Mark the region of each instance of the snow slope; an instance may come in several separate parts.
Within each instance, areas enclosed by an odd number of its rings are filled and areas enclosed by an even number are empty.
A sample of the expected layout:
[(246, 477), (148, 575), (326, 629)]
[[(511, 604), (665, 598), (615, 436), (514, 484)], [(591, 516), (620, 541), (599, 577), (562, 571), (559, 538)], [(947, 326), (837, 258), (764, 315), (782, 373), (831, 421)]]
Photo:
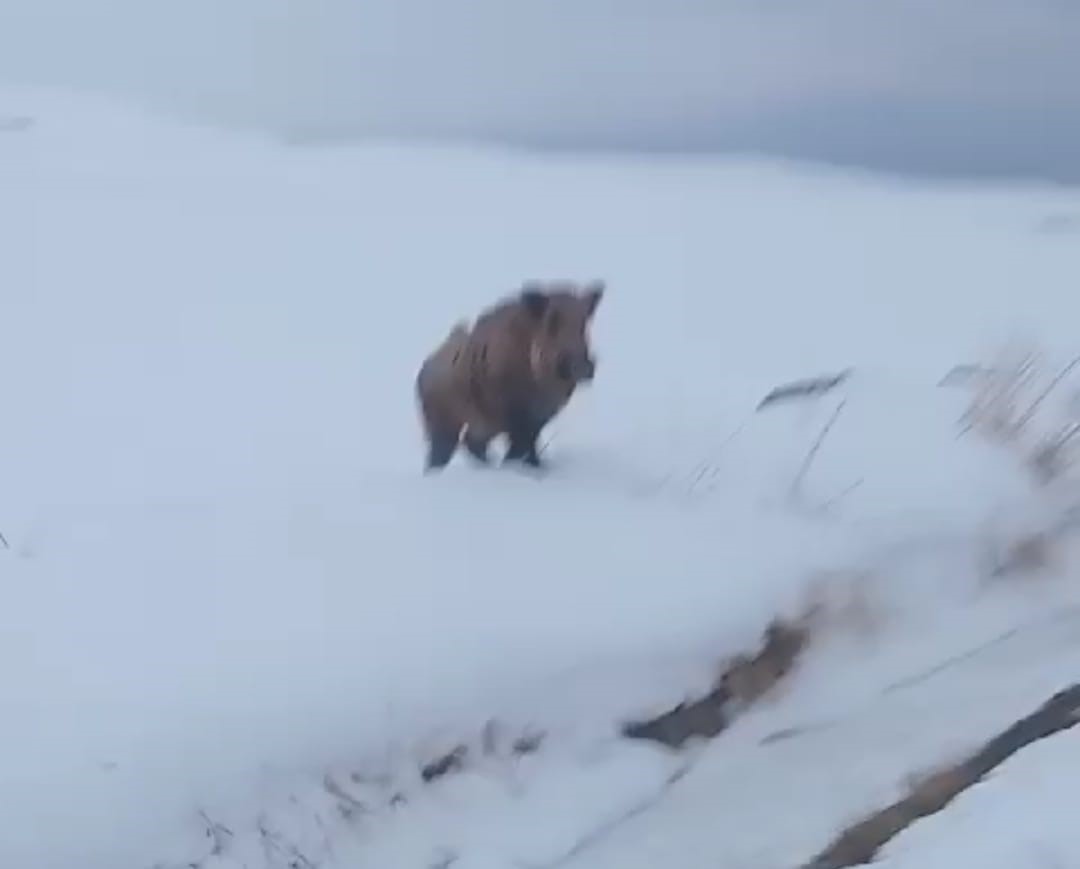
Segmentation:
[[(562, 159), (384, 145), (318, 151), (179, 126), (84, 97), (5, 89), (0, 116), (34, 116), (30, 130), (0, 132), (3, 418), (0, 428), (0, 590), (0, 859), (30, 869), (214, 866), (650, 866), (678, 854), (681, 865), (783, 867), (807, 858), (849, 820), (895, 794), (905, 776), (977, 743), (1080, 673), (1080, 623), (1067, 540), (1054, 567), (1031, 581), (986, 583), (987, 549), (1056, 520), (1070, 489), (1036, 490), (1009, 451), (957, 433), (965, 395), (936, 385), (952, 364), (979, 360), (1015, 335), (1038, 341), (1051, 369), (1074, 354), (1079, 235), (1042, 229), (1080, 211), (1074, 191), (936, 188), (765, 163)], [(599, 378), (550, 429), (548, 479), (455, 464), (425, 479), (411, 382), (421, 357), (452, 325), (530, 277), (605, 277), (610, 287), (593, 329)], [(681, 757), (615, 738), (617, 721), (659, 710), (708, 685), (720, 658), (752, 647), (773, 615), (795, 611), (820, 587), (869, 600), (872, 626), (840, 620), (785, 691), (708, 746)], [(1036, 776), (1049, 802), (1076, 763), (1074, 734), (1048, 741), (889, 847), (890, 866), (969, 858), (980, 818), (1011, 813)], [(851, 367), (855, 372), (838, 395), (754, 414), (755, 403), (779, 381)], [(1024, 835), (1061, 860), (1076, 859), (1059, 818), (1042, 811), (992, 852), (1019, 855)], [(489, 750), (460, 774), (424, 785), (417, 769), (461, 741)], [(811, 444), (842, 398), (847, 403), (793, 501), (789, 489)], [(1016, 633), (932, 677), (887, 688), (1012, 631)], [(540, 751), (519, 757), (507, 745), (533, 730), (547, 734)], [(768, 734), (809, 724), (818, 726), (776, 742)]]

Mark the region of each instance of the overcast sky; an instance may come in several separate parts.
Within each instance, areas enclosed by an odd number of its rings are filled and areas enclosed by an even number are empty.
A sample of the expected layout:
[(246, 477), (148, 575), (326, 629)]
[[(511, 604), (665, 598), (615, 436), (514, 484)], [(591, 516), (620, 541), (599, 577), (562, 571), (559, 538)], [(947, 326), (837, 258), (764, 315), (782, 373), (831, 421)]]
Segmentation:
[(216, 120), (333, 134), (491, 139), (536, 146), (639, 150), (750, 151), (860, 163), (883, 168), (947, 173), (1024, 173), (1080, 182), (1080, 0), (137, 0), (0, 0), (0, 80), (88, 86), (118, 91)]

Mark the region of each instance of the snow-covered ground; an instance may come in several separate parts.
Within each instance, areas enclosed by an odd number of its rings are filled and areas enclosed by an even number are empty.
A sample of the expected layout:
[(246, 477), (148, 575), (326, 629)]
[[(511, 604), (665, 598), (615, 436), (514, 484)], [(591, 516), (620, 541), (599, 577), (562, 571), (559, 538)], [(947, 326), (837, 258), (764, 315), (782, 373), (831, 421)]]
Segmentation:
[[(992, 580), (991, 559), (1025, 533), (1052, 526), (1072, 501), (1067, 479), (1039, 489), (1012, 450), (959, 431), (969, 393), (937, 384), (955, 363), (984, 361), (1009, 339), (1037, 343), (1047, 377), (1077, 352), (1080, 193), (1066, 190), (948, 188), (750, 161), (605, 160), (383, 145), (317, 150), (179, 126), (87, 98), (3, 89), (0, 117), (33, 116), (30, 129), (0, 129), (0, 531), (11, 546), (0, 550), (0, 865), (34, 869), (340, 867), (711, 867), (785, 869), (809, 858), (847, 823), (897, 796), (908, 778), (970, 749), (1080, 675), (1080, 592), (1067, 536), (1044, 569)], [(599, 377), (550, 428), (545, 480), (457, 461), (441, 476), (425, 477), (412, 382), (421, 358), (451, 326), (532, 277), (604, 278), (610, 287), (592, 329)], [(1073, 865), (1080, 858), (1066, 785), (1080, 770), (1073, 731), (1030, 747), (939, 815), (918, 823), (885, 849), (888, 867)], [(618, 738), (617, 726), (706, 689), (724, 657), (754, 648), (766, 623), (817, 596), (862, 601), (862, 618), (836, 617), (788, 682), (714, 741), (678, 754)], [(850, 367), (851, 379), (827, 397), (754, 411), (776, 383)], [(462, 771), (424, 784), (419, 768), (463, 742), (470, 748)], [(846, 403), (798, 490), (790, 491), (804, 457), (841, 400)], [(511, 744), (541, 732), (540, 750), (522, 755)], [(1045, 404), (1053, 412), (1070, 396), (1066, 383)]]

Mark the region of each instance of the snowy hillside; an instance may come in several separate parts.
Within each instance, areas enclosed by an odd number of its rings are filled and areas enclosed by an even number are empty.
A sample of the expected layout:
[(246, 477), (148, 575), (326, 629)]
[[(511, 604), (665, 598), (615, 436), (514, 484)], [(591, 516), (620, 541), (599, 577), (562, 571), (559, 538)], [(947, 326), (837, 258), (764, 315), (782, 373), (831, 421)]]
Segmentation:
[[(1079, 352), (1080, 196), (1076, 191), (944, 188), (750, 161), (599, 160), (385, 146), (315, 149), (182, 127), (90, 99), (0, 90), (0, 118), (32, 117), (34, 124), (0, 124), (0, 364), (4, 373), (0, 422), (0, 620), (0, 865), (34, 869), (561, 867), (795, 869), (852, 822), (894, 800), (914, 777), (964, 755), (1080, 677), (1080, 598), (1067, 514), (1075, 501), (1068, 471), (1041, 487), (1024, 463), (1032, 448), (961, 431), (972, 388), (938, 383), (958, 363), (989, 363), (1012, 340), (1040, 348), (1043, 383)], [(412, 383), (421, 359), (452, 325), (534, 277), (605, 278), (609, 288), (592, 330), (598, 378), (547, 431), (546, 478), (455, 463), (426, 478)], [(1080, 734), (1069, 730), (1024, 749), (945, 808), (889, 841), (881, 858), (888, 867), (1071, 865), (1080, 858), (1063, 788), (1080, 770)], [(796, 668), (715, 738), (676, 750), (620, 736), (620, 726), (706, 693), (731, 655), (754, 653), (773, 618), (795, 618), (824, 602)], [(850, 378), (824, 397), (754, 409), (777, 383), (852, 368)], [(1066, 421), (1075, 384), (1069, 376), (1041, 402), (1031, 436)], [(1014, 570), (998, 570), (1023, 540), (1048, 541)]]

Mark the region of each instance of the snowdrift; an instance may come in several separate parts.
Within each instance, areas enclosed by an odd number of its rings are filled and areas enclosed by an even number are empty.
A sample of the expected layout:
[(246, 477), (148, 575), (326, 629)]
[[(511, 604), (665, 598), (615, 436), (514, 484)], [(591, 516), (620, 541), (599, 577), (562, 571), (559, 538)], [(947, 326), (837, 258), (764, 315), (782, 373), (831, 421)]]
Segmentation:
[[(0, 131), (3, 416), (0, 425), (0, 585), (0, 746), (0, 859), (25, 869), (276, 866), (651, 866), (678, 853), (680, 865), (777, 867), (805, 860), (853, 817), (894, 795), (904, 777), (982, 739), (1076, 677), (1079, 649), (1068, 537), (1033, 580), (989, 582), (988, 554), (1058, 520), (1072, 499), (1067, 483), (1040, 488), (1009, 449), (959, 429), (968, 393), (936, 385), (954, 364), (983, 361), (1006, 338), (1036, 339), (1049, 374), (1075, 354), (1076, 236), (1039, 231), (1049, 216), (1080, 212), (1080, 198), (1068, 191), (939, 189), (759, 162), (543, 159), (525, 154), (380, 146), (313, 149), (183, 127), (82, 97), (0, 90), (0, 115), (33, 119)], [(550, 429), (545, 480), (454, 463), (440, 479), (425, 479), (411, 380), (422, 356), (454, 323), (531, 277), (604, 276), (610, 290), (593, 330), (598, 379)], [(820, 595), (847, 605), (785, 687), (711, 743), (677, 753), (619, 738), (619, 721), (657, 713), (707, 689), (721, 661), (754, 646), (768, 622)], [(969, 858), (974, 818), (1013, 814), (1020, 789), (1043, 768), (1045, 799), (1075, 766), (1067, 733), (1045, 743), (965, 801), (968, 821), (928, 820), (887, 851), (888, 861)], [(823, 394), (757, 408), (776, 384), (850, 368), (848, 379)], [(1015, 830), (1066, 856), (1065, 825), (1046, 813)], [(464, 743), (463, 769), (425, 783), (424, 766)], [(975, 656), (922, 682), (916, 676), (975, 648)]]

